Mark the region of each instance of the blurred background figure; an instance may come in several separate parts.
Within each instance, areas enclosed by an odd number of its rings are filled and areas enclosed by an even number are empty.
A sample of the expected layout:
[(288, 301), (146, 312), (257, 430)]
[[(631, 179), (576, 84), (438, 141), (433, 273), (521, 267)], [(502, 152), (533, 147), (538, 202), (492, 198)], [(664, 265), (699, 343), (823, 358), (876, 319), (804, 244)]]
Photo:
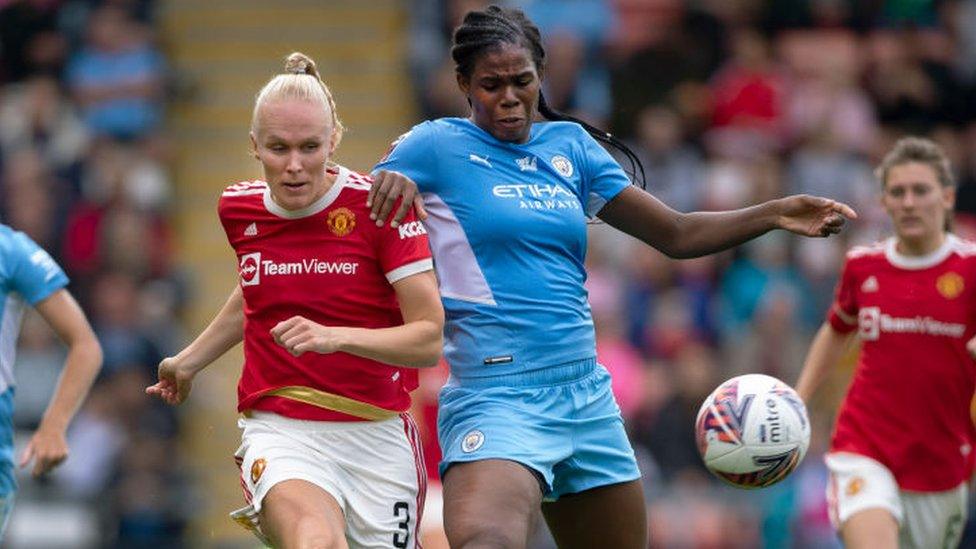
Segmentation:
[[(615, 387), (641, 460), (653, 547), (829, 547), (836, 542), (827, 520), (822, 455), (855, 355), (849, 356), (810, 404), (814, 443), (802, 467), (776, 489), (746, 493), (720, 487), (702, 471), (681, 419), (720, 381), (745, 370), (795, 376), (805, 348), (827, 311), (846, 248), (876, 241), (891, 231), (869, 171), (899, 137), (911, 133), (933, 137), (952, 159), (958, 183), (954, 232), (963, 238), (976, 236), (976, 2), (968, 0), (915, 1), (785, 0), (522, 0), (505, 2), (528, 10), (547, 38), (549, 96), (554, 104), (605, 126), (640, 154), (648, 173), (648, 190), (681, 211), (727, 208), (794, 192), (822, 193), (852, 204), (860, 216), (840, 238), (817, 241), (776, 238), (705, 260), (678, 262), (653, 254), (602, 225), (590, 226), (589, 283), (601, 358), (616, 374)], [(235, 265), (212, 213), (225, 182), (259, 177), (239, 137), (249, 118), (253, 93), (287, 53), (299, 48), (319, 60), (354, 137), (342, 147), (339, 162), (366, 171), (393, 139), (421, 119), (467, 112), (447, 53), (450, 33), (466, 11), (486, 6), (487, 0), (358, 0), (203, 3), (186, 0), (0, 0), (0, 220), (30, 235), (62, 265), (106, 352), (106, 365), (68, 433), (71, 457), (44, 483), (24, 478), (6, 538), (12, 547), (236, 547), (250, 543), (225, 516), (240, 500), (226, 456), (236, 447), (230, 410), (241, 362), (239, 353), (216, 367), (188, 409), (176, 412), (142, 397), (142, 378), (154, 372), (157, 359), (177, 351), (223, 302)], [(26, 315), (16, 363), (18, 443), (24, 444), (53, 388), (63, 351), (44, 322)], [(416, 396), (430, 416), (433, 389)], [(962, 545), (976, 541), (968, 531)]]

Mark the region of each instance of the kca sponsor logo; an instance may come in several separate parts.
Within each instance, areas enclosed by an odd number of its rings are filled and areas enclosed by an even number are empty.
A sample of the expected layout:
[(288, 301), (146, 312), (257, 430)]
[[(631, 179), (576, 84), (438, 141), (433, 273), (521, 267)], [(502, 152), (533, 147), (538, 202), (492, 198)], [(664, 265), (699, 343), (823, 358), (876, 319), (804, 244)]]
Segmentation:
[(260, 284), (260, 275), (261, 253), (256, 252), (243, 255), (240, 260), (239, 271), (242, 286), (248, 286)]
[(403, 224), (398, 227), (399, 237), (401, 240), (427, 234), (427, 231), (423, 224), (419, 221), (414, 221), (404, 224)]

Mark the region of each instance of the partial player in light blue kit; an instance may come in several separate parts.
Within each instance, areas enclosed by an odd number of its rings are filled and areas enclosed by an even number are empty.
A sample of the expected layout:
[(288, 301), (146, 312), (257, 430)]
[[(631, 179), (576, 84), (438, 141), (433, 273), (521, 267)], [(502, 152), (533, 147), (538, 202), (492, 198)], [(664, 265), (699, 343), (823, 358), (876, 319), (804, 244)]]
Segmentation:
[[(374, 185), (369, 198), (378, 223), (385, 223), (398, 197), (404, 198), (392, 222), (413, 203), (419, 187), (446, 316), (445, 352), (452, 374), (440, 396), (439, 436), (443, 452), (444, 524), (451, 547), (525, 547), (539, 504), (559, 547), (644, 548), (647, 544), (646, 512), (637, 466), (610, 388), (610, 376), (596, 361), (594, 330), (585, 289), (586, 220), (595, 216), (673, 257), (693, 257), (725, 249), (777, 228), (811, 236), (826, 236), (840, 230), (845, 218), (856, 215), (848, 206), (823, 198), (796, 195), (738, 211), (681, 214), (631, 184), (626, 174), (594, 137), (634, 158), (627, 148), (606, 133), (547, 108), (540, 90), (545, 56), (538, 30), (520, 11), (493, 7), (468, 13), (453, 37), (458, 85), (473, 109), (470, 118), (424, 122), (399, 139), (377, 169), (401, 171), (417, 184)], [(538, 114), (550, 122), (532, 123)]]
[(12, 509), (16, 483), (12, 416), (14, 388), (13, 370), (16, 347), (22, 316), (27, 306), (33, 306), (69, 348), (64, 371), (41, 422), (19, 459), (20, 467), (34, 460), (33, 474), (38, 477), (61, 463), (67, 456), (66, 429), (99, 371), (102, 355), (100, 346), (83, 312), (65, 287), (68, 282), (66, 275), (49, 254), (23, 233), (0, 223), (0, 363), (0, 539), (3, 534)]

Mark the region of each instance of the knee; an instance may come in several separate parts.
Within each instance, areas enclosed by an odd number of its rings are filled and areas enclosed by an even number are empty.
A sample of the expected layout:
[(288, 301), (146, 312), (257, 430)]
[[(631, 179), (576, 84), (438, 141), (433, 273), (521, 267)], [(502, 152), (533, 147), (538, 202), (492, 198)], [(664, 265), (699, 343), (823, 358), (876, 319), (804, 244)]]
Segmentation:
[(498, 529), (485, 528), (478, 531), (466, 532), (448, 536), (450, 547), (455, 547), (463, 549), (522, 549), (526, 547), (527, 543), (527, 536), (521, 536)]
[(305, 516), (297, 519), (293, 525), (293, 530), (296, 549), (347, 549), (347, 545), (343, 531), (337, 531), (315, 517)]

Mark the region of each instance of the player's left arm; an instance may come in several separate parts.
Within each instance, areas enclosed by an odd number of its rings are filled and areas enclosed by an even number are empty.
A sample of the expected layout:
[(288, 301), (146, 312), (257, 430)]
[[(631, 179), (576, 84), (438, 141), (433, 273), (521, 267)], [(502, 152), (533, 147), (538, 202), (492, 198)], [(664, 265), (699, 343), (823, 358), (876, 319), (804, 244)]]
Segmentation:
[(682, 213), (672, 209), (650, 194), (635, 187), (627, 187), (598, 211), (598, 217), (610, 225), (639, 239), (673, 258), (691, 258), (717, 252), (736, 246), (774, 229), (781, 229), (805, 236), (822, 237), (839, 232), (847, 218), (856, 218), (856, 213), (848, 205), (826, 198), (804, 195), (796, 195), (772, 200), (753, 206), (730, 211)]
[(32, 472), (35, 477), (43, 474), (60, 464), (67, 458), (68, 450), (65, 434), (68, 426), (84, 399), (100, 370), (102, 361), (102, 349), (84, 313), (72, 295), (66, 289), (60, 289), (35, 305), (36, 309), (69, 349), (61, 376), (39, 426), (21, 455), (20, 466), (26, 466), (33, 458), (34, 464)]
[(403, 325), (388, 328), (372, 329), (352, 327), (327, 327), (300, 316), (295, 316), (276, 325), (271, 332), (277, 343), (296, 356), (309, 351), (323, 353), (344, 352), (397, 366), (422, 368), (436, 365), (441, 355), (444, 314), (439, 295), (436, 277), (432, 269), (400, 279), (393, 283), (404, 321)]

